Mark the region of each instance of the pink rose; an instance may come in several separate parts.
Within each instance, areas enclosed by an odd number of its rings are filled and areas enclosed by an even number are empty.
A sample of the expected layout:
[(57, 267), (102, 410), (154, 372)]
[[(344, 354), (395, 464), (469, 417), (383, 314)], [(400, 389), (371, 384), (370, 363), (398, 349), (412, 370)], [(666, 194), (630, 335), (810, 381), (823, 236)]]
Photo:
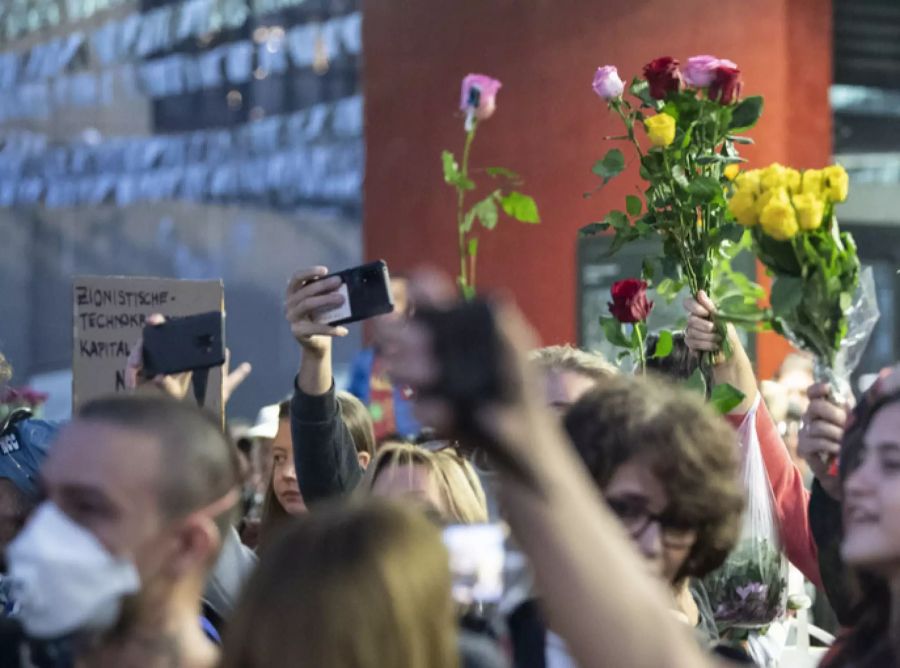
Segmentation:
[(715, 78), (717, 68), (722, 66), (726, 67), (737, 68), (736, 64), (729, 60), (725, 59), (719, 59), (709, 55), (700, 55), (688, 59), (682, 71), (685, 82), (689, 85), (696, 88), (705, 88), (711, 85)]
[(598, 68), (593, 80), (593, 90), (597, 95), (606, 100), (610, 100), (621, 96), (624, 91), (624, 83), (619, 76), (616, 67), (607, 65)]
[(460, 107), (462, 111), (473, 114), (479, 120), (485, 120), (493, 114), (496, 108), (496, 95), (502, 85), (500, 81), (485, 75), (477, 74), (469, 74), (463, 80), (462, 85)]

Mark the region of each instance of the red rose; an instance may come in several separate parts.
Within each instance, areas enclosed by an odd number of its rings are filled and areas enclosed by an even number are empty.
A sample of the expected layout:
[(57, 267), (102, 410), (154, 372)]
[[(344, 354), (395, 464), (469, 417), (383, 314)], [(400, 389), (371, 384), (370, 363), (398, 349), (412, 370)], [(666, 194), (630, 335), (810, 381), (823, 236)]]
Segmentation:
[(651, 96), (656, 99), (664, 99), (669, 92), (678, 92), (682, 86), (682, 75), (678, 68), (679, 61), (669, 56), (655, 59), (644, 67), (643, 73), (649, 85), (649, 91)]
[(709, 87), (708, 91), (709, 99), (717, 101), (724, 105), (729, 105), (736, 101), (740, 95), (742, 89), (743, 83), (740, 77), (740, 70), (736, 67), (721, 65), (715, 69), (713, 80)]
[(611, 291), (613, 301), (608, 304), (609, 310), (615, 319), (622, 323), (627, 323), (631, 324), (646, 321), (653, 307), (653, 303), (647, 299), (646, 291), (648, 286), (646, 282), (638, 279), (624, 279), (613, 284)]

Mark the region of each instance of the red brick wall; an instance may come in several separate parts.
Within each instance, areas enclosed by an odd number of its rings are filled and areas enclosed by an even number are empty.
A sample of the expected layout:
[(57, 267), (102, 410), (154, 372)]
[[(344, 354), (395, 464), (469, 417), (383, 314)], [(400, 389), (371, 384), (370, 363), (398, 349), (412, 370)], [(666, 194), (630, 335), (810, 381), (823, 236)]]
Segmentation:
[[(457, 266), (454, 193), (443, 183), (439, 155), (445, 147), (460, 153), (463, 133), (456, 111), (461, 77), (470, 72), (487, 73), (503, 81), (496, 115), (481, 126), (472, 157), (474, 166), (504, 165), (517, 170), (527, 180), (524, 190), (537, 198), (543, 220), (538, 227), (505, 222), (480, 240), (479, 287), (511, 290), (547, 343), (575, 340), (575, 251), (578, 228), (622, 204), (638, 180), (634, 168), (590, 200), (581, 196), (596, 183), (589, 169), (610, 145), (601, 138), (621, 131), (589, 86), (596, 66), (615, 63), (624, 79), (640, 72), (642, 65), (659, 54), (686, 57), (707, 52), (736, 61), (744, 73), (746, 92), (766, 95), (764, 118), (753, 132), (757, 145), (745, 152), (755, 167), (776, 160), (802, 167), (823, 165), (831, 154), (831, 121), (827, 92), (831, 77), (831, 3), (826, 0), (756, 0), (752, 1), (686, 0), (676, 3), (655, 0), (461, 0), (417, 3), (409, 0), (365, 0), (364, 5), (364, 73), (367, 155), (364, 215), (366, 256), (386, 258), (393, 267), (404, 270), (428, 261), (453, 272)], [(760, 341), (760, 373), (764, 378), (778, 365), (787, 347), (773, 336)]]

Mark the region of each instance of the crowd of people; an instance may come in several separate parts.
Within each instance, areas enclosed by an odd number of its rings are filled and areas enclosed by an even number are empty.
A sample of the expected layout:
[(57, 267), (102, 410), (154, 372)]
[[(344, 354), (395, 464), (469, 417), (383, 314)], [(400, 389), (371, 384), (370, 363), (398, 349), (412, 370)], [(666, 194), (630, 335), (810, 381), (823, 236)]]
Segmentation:
[[(704, 293), (685, 302), (687, 324), (667, 357), (653, 355), (661, 341), (650, 337), (647, 375), (624, 372), (599, 355), (562, 344), (542, 348), (515, 304), (502, 300), (460, 302), (453, 284), (431, 271), (391, 281), (396, 310), (369, 322), (373, 344), (355, 364), (348, 393), (336, 388), (331, 347), (348, 332), (316, 317), (344, 303), (339, 279), (316, 267), (297, 272), (288, 283), (284, 311), (301, 356), (293, 388), (271, 388), (285, 400), (262, 407), (256, 426), (232, 434), (187, 396), (187, 378), (143, 377), (140, 354), (129, 360), (129, 393), (88, 402), (66, 425), (47, 423), (22, 410), (5, 416), (0, 437), (0, 666), (422, 668), (522, 668), (777, 665), (777, 627), (791, 628), (790, 609), (751, 629), (726, 617), (706, 586), (746, 537), (749, 491), (743, 473), (750, 448), (760, 452), (779, 553), (807, 581), (817, 625), (831, 626), (837, 637), (820, 662), (824, 668), (877, 668), (900, 665), (900, 438), (900, 369), (886, 370), (856, 404), (838, 401), (829, 386), (813, 383), (811, 363), (800, 355), (789, 358), (776, 379), (760, 383), (736, 332), (729, 327), (724, 341), (715, 322), (716, 306)], [(495, 598), (460, 598), (443, 529), (489, 523), (508, 529), (503, 592)], [(744, 397), (725, 417), (683, 382), (699, 369), (711, 388), (728, 383)], [(0, 354), (0, 384), (9, 380), (13, 369)]]

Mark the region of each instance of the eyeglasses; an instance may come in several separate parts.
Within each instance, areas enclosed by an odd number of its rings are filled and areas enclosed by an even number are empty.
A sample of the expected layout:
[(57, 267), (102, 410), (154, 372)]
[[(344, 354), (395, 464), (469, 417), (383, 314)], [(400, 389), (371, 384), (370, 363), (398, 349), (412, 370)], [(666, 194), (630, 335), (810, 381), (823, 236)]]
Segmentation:
[(636, 539), (643, 535), (652, 523), (656, 523), (661, 527), (662, 541), (665, 546), (673, 548), (682, 548), (690, 546), (696, 540), (691, 527), (673, 517), (671, 511), (668, 510), (658, 514), (650, 513), (644, 505), (630, 500), (618, 499), (606, 499), (609, 507), (632, 537)]

